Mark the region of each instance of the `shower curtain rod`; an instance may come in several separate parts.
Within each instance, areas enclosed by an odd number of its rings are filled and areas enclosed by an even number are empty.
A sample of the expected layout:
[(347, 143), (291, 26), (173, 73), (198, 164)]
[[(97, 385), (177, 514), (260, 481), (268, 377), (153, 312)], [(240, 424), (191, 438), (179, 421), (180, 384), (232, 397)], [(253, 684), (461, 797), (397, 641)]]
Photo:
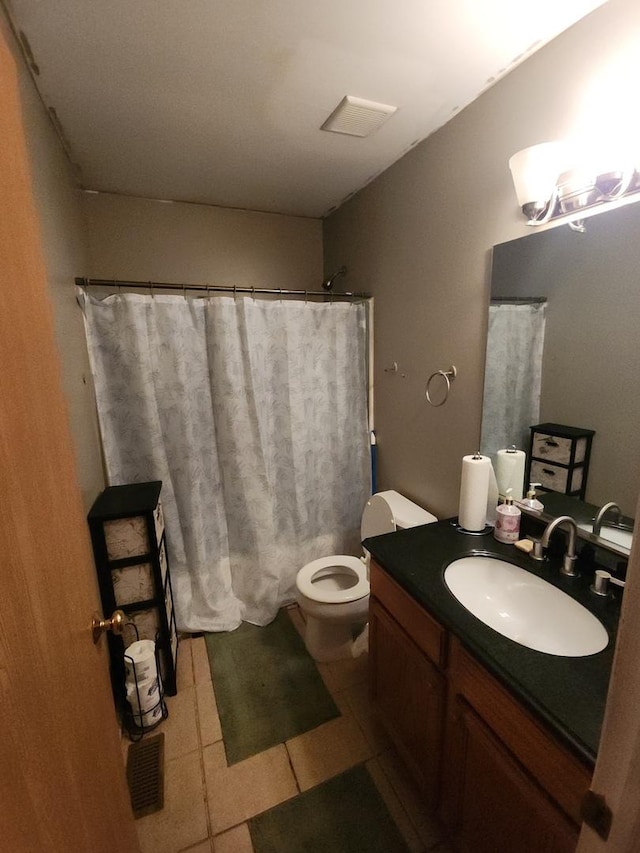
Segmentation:
[(370, 299), (372, 294), (348, 292), (342, 293), (324, 290), (319, 291), (307, 290), (296, 290), (272, 288), (257, 288), (245, 286), (228, 286), (155, 282), (129, 281), (110, 279), (98, 279), (82, 277), (75, 277), (75, 284), (81, 287), (103, 287), (137, 289), (144, 289), (152, 293), (157, 290), (200, 291), (206, 294), (219, 292), (232, 293), (248, 293), (252, 295), (273, 295), (277, 296), (322, 297), (329, 301), (336, 299), (358, 300)]

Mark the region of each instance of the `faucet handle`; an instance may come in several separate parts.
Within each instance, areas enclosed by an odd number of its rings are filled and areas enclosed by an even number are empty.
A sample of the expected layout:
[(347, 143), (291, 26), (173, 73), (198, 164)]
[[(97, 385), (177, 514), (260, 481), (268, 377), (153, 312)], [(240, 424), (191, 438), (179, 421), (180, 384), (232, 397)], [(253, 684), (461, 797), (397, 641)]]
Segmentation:
[(602, 569), (596, 569), (594, 576), (594, 582), (590, 587), (591, 591), (598, 595), (603, 596), (608, 595), (608, 583), (610, 582), (615, 585), (624, 588), (625, 582), (613, 577), (610, 572)]
[(591, 591), (597, 595), (604, 597), (608, 595), (608, 582), (611, 577), (610, 573), (605, 570), (597, 569), (594, 575), (594, 581), (590, 588)]
[(543, 561), (545, 558), (544, 553), (544, 549), (541, 540), (534, 537), (529, 534), (526, 538), (533, 543), (533, 548), (529, 556), (533, 559), (539, 561)]

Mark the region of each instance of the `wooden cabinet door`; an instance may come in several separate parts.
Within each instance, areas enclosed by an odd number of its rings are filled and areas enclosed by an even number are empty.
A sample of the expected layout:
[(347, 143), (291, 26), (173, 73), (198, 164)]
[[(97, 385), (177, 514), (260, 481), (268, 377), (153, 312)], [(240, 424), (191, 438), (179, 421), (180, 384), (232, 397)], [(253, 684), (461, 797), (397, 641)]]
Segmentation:
[(372, 597), (370, 604), (370, 651), (372, 700), (386, 728), (429, 803), (433, 804), (437, 797), (442, 740), (445, 682), (442, 675), (380, 604)]
[(578, 829), (526, 772), (491, 730), (460, 696), (456, 696), (448, 714), (448, 739), (447, 762), (443, 772), (446, 792), (443, 802), (443, 816), (456, 848), (464, 853), (574, 853), (577, 844)]

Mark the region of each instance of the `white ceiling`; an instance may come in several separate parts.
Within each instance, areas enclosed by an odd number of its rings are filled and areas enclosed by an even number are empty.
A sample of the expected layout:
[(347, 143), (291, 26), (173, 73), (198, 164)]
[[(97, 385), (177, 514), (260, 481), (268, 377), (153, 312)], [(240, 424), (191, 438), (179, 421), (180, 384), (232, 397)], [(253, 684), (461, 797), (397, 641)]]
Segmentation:
[[(36, 80), (45, 104), (54, 108), (85, 188), (153, 198), (171, 199), (316, 217), (329, 212), (448, 120), (510, 69), (604, 0), (316, 0), (52, 0), (5, 0), (15, 29), (25, 31), (40, 72)], [(400, 107), (376, 133), (364, 139), (320, 131), (321, 124), (346, 94)]]

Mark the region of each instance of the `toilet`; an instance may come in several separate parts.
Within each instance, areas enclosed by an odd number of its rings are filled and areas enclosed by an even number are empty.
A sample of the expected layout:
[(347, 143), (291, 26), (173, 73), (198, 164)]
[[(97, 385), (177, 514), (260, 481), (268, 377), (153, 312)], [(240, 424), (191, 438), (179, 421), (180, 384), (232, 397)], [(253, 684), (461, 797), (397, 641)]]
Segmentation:
[[(369, 593), (369, 555), (364, 548), (364, 556), (360, 558), (346, 555), (327, 556), (312, 561), (299, 570), (296, 580), (296, 597), (305, 619), (305, 645), (315, 661), (326, 662), (354, 656), (354, 648), (368, 621)], [(434, 516), (395, 491), (389, 490), (372, 495), (364, 508), (361, 523), (361, 539), (437, 521)]]

